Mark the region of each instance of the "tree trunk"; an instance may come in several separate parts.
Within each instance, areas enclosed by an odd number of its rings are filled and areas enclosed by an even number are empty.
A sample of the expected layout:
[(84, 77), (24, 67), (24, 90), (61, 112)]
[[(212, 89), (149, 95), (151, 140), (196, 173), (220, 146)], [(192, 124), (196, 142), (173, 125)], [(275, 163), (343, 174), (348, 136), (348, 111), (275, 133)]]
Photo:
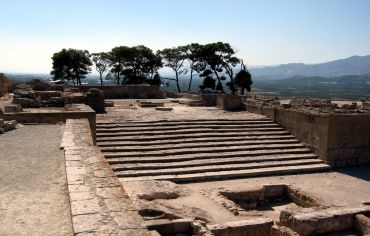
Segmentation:
[(244, 93), (245, 88), (241, 88), (241, 94), (243, 97)]
[(217, 79), (221, 86), (221, 89), (222, 93), (225, 93), (223, 87), (222, 83), (218, 74), (216, 70), (213, 70), (217, 78)]
[(178, 72), (176, 71), (175, 70), (176, 74), (176, 82), (177, 88), (179, 93), (181, 93), (181, 90), (179, 85), (179, 81)]
[(103, 82), (102, 73), (100, 73), (100, 85), (103, 86)]
[(120, 83), (120, 73), (118, 70), (117, 75), (117, 84), (119, 87)]
[(189, 92), (191, 90), (191, 86), (193, 77), (193, 67), (191, 67), (190, 78), (188, 89)]

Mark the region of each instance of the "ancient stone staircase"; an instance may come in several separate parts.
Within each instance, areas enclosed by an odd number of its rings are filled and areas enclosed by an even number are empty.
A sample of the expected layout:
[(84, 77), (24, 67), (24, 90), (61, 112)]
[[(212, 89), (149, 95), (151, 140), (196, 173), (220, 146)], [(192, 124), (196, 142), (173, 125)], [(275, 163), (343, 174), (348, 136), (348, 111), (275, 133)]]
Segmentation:
[(143, 180), (147, 179), (168, 180), (176, 182), (184, 182), (218, 180), (236, 178), (310, 172), (327, 170), (329, 167), (308, 149), (285, 130), (268, 119), (222, 120), (201, 120), (183, 120), (113, 123), (97, 123), (97, 141), (102, 151), (118, 177), (125, 181)]

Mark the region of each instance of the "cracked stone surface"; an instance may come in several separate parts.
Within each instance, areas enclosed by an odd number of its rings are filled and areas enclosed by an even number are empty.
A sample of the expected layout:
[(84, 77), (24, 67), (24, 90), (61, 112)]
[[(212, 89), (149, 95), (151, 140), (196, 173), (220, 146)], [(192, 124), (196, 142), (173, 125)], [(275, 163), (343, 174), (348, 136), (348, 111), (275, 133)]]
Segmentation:
[(86, 235), (151, 235), (146, 228), (143, 220), (138, 214), (136, 209), (118, 180), (98, 148), (94, 146), (91, 137), (88, 120), (82, 119), (80, 120), (67, 120), (64, 134), (61, 146), (64, 150), (66, 158), (66, 169), (69, 193), (70, 193), (71, 208), (74, 234), (79, 236)]

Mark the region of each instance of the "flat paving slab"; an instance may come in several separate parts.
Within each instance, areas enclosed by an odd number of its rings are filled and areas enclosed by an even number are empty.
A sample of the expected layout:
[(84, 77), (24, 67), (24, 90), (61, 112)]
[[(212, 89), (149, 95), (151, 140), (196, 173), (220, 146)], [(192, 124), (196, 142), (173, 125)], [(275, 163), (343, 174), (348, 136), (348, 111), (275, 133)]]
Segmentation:
[(0, 235), (73, 235), (70, 208), (63, 155), (63, 151), (59, 150), (59, 146), (62, 138), (62, 126), (58, 125), (27, 125), (1, 135), (0, 136)]

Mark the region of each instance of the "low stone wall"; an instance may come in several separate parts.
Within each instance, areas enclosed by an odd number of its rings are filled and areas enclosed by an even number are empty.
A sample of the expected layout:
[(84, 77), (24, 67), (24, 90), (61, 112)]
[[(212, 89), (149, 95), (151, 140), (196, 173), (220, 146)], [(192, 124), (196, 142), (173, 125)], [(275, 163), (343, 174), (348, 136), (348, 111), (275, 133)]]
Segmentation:
[(94, 110), (90, 107), (84, 104), (73, 104), (65, 106), (66, 111), (55, 111), (39, 109), (35, 110), (35, 112), (24, 112), (4, 113), (0, 114), (0, 118), (7, 120), (15, 120), (20, 123), (51, 123), (66, 122), (67, 119), (77, 119), (86, 118), (89, 122), (94, 142), (95, 142), (96, 133), (95, 129), (96, 123), (96, 114)]
[(236, 95), (223, 94), (221, 95), (217, 95), (217, 107), (219, 107), (221, 109), (229, 111), (240, 111), (242, 108), (242, 101), (240, 96)]
[(68, 119), (66, 123), (61, 146), (64, 151), (67, 179), (71, 208), (72, 220), (74, 235), (139, 235), (148, 236), (152, 235), (147, 229), (143, 220), (139, 215), (137, 209), (133, 204), (98, 147), (94, 146), (92, 136), (90, 132), (91, 128), (87, 119)]
[(201, 101), (203, 106), (217, 106), (217, 95), (215, 94), (202, 94), (200, 95), (200, 99)]
[(367, 205), (363, 207), (353, 208), (344, 208), (332, 209), (332, 208), (320, 210), (308, 210), (301, 212), (298, 210), (289, 209), (281, 212), (280, 217), (280, 225), (288, 227), (299, 235), (305, 236), (312, 235), (325, 235), (338, 232), (355, 229), (356, 219), (356, 215), (365, 213), (368, 214), (370, 209)]
[(195, 100), (200, 100), (200, 94), (186, 93), (182, 93), (180, 94), (182, 98), (190, 99)]
[(105, 99), (125, 99), (129, 98), (140, 99), (161, 99), (165, 97), (164, 92), (160, 90), (160, 86), (146, 85), (128, 85), (126, 86), (82, 86), (78, 87), (81, 92), (88, 92), (90, 88), (96, 88), (103, 91)]
[(365, 113), (361, 114), (352, 113), (348, 114), (339, 114), (311, 113), (290, 109), (285, 109), (281, 107), (272, 107), (244, 104), (247, 111), (258, 114), (265, 115), (292, 133), (296, 138), (302, 142), (324, 161), (333, 166), (340, 167), (358, 165), (370, 163), (370, 114)]

